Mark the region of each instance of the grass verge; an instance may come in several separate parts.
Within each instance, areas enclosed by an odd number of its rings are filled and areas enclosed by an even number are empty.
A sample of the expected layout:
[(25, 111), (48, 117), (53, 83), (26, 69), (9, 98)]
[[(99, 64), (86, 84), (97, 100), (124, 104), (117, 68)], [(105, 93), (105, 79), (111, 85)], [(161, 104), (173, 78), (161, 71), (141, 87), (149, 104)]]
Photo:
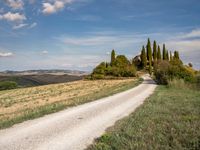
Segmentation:
[(179, 88), (173, 85), (171, 86), (159, 86), (151, 97), (146, 100), (144, 104), (128, 117), (122, 120), (117, 122), (115, 126), (110, 128), (104, 135), (96, 140), (93, 145), (92, 144), (87, 150), (126, 150), (139, 149), (146, 150), (144, 149), (153, 150), (160, 149), (164, 150), (175, 149), (190, 149), (195, 150), (200, 149), (200, 91), (192, 89), (185, 87)]
[(38, 107), (30, 109), (31, 108), (28, 108), (21, 113), (20, 115), (12, 117), (12, 118), (1, 119), (0, 122), (0, 129), (10, 127), (15, 124), (20, 123), (24, 121), (41, 117), (47, 114), (54, 113), (72, 106), (74, 106), (89, 102), (102, 98), (113, 95), (114, 94), (125, 91), (134, 87), (140, 84), (143, 80), (141, 79), (135, 79), (137, 80), (132, 80), (131, 82), (120, 84), (117, 86), (113, 86), (107, 87), (100, 89), (99, 90), (80, 97), (74, 97), (66, 101), (67, 100), (63, 100), (53, 103)]

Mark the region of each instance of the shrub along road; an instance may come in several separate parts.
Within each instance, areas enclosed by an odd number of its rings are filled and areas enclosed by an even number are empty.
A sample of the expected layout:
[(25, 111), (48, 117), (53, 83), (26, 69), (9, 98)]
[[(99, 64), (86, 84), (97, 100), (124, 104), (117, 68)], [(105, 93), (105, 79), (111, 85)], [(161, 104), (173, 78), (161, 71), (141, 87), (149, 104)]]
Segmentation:
[(105, 98), (89, 103), (72, 108), (53, 114), (45, 116), (41, 118), (29, 121), (16, 125), (11, 128), (0, 131), (0, 149), (9, 150), (17, 149), (24, 150), (64, 150), (68, 149), (75, 150), (83, 149), (92, 143), (94, 139), (102, 135), (106, 129), (114, 124), (118, 120), (128, 115), (144, 102), (144, 100), (148, 97), (155, 91), (156, 85), (152, 79), (145, 74), (143, 83), (136, 87), (130, 90)]

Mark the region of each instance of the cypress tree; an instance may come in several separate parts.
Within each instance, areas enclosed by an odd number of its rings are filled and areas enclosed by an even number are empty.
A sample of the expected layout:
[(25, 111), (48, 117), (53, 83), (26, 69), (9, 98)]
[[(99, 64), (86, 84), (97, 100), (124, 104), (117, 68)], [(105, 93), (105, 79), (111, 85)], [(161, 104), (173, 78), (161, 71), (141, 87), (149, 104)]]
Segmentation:
[(145, 68), (147, 64), (147, 58), (145, 50), (145, 47), (143, 45), (142, 49), (141, 54), (140, 58), (141, 56), (141, 62), (142, 68)]
[(147, 49), (148, 57), (147, 57), (149, 61), (149, 72), (151, 75), (152, 71), (152, 52), (150, 39), (148, 37)]
[(161, 60), (161, 56), (162, 58), (161, 53), (160, 46), (158, 44), (158, 51), (157, 56), (157, 60)]
[(150, 61), (152, 61), (152, 52), (150, 39), (148, 37), (148, 42), (146, 48), (147, 46), (147, 59)]
[(174, 51), (174, 58), (175, 60), (179, 60), (180, 59), (179, 56), (179, 52), (178, 51)]
[(153, 46), (153, 58), (155, 62), (157, 59), (157, 46), (156, 41), (154, 41)]
[(113, 49), (111, 53), (111, 67), (113, 65), (116, 57), (115, 54), (115, 50)]
[(166, 48), (164, 43), (163, 46), (163, 60), (164, 60), (168, 59), (166, 57)]
[(169, 61), (169, 54), (167, 50), (166, 53), (166, 60)]
[(152, 61), (149, 61), (149, 73), (151, 76), (152, 72)]
[(170, 50), (170, 61), (174, 60), (173, 59), (172, 52)]

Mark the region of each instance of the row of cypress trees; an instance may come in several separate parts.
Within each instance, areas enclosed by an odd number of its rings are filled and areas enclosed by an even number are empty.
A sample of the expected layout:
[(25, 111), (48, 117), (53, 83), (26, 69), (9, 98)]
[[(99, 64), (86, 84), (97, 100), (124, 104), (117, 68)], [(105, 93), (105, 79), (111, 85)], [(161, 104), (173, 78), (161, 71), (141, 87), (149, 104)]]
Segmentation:
[(174, 51), (174, 55), (173, 56), (171, 51), (169, 52), (166, 48), (165, 44), (163, 44), (162, 54), (161, 51), (160, 46), (156, 44), (158, 43), (154, 40), (153, 45), (153, 51), (152, 53), (152, 48), (151, 43), (149, 37), (148, 39), (146, 47), (146, 50), (144, 45), (142, 48), (141, 53), (140, 58), (141, 56), (141, 64), (142, 68), (146, 68), (148, 65), (149, 69), (149, 73), (152, 74), (152, 72), (153, 64), (154, 64), (163, 60), (168, 61), (176, 60), (180, 60), (179, 53), (178, 51)]

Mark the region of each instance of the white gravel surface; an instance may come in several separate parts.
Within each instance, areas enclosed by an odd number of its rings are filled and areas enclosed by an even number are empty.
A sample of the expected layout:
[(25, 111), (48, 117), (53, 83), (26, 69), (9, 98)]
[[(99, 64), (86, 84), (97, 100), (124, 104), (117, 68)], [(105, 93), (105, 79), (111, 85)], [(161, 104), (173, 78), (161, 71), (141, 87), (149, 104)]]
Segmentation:
[(130, 114), (139, 106), (144, 102), (144, 100), (152, 94), (156, 87), (156, 85), (152, 79), (147, 75), (145, 74), (143, 83), (136, 87), (127, 91), (112, 96), (71, 108), (33, 120), (27, 121), (16, 125), (8, 129), (0, 130), (0, 150), (80, 150), (85, 149), (88, 145), (92, 143), (94, 139), (102, 135), (108, 127), (112, 126), (118, 120)]

